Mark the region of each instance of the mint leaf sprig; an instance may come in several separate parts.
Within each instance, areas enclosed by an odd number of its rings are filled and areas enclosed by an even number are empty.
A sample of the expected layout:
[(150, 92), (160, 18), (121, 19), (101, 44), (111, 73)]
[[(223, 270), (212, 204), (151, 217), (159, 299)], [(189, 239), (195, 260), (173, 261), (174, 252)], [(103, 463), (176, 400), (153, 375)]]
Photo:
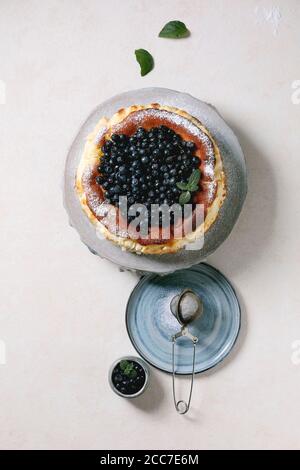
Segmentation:
[(120, 363), (120, 368), (123, 374), (128, 377), (134, 379), (137, 375), (137, 373), (135, 369), (134, 368), (134, 363), (126, 360), (122, 360)]
[(176, 186), (182, 191), (179, 198), (179, 205), (183, 205), (189, 202), (191, 198), (191, 193), (197, 191), (198, 189), (198, 184), (200, 179), (201, 173), (199, 169), (195, 169), (191, 175), (190, 176), (187, 183), (181, 182), (176, 183)]

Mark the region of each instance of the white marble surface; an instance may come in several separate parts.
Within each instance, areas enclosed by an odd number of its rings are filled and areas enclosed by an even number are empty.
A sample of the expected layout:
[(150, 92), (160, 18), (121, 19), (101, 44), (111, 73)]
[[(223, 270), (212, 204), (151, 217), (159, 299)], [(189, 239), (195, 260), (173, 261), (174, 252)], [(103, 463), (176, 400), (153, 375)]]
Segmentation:
[[(299, 448), (300, 438), (300, 363), (300, 315), (299, 196), (299, 139), (300, 105), (291, 103), (292, 83), (300, 77), (300, 3), (296, 0), (259, 1), (135, 0), (25, 0), (0, 0), (0, 78), (6, 85), (6, 103), (0, 105), (1, 136), (0, 147), (2, 176), (0, 188), (1, 220), (0, 245), (1, 254), (0, 347), (5, 345), (6, 357), (1, 353), (0, 378), (0, 447), (8, 449), (80, 448), (111, 449), (154, 448), (181, 449)], [(96, 104), (119, 92), (144, 86), (161, 86), (188, 92), (215, 105), (236, 131), (245, 152), (249, 173), (249, 194), (240, 220), (231, 236), (208, 261), (225, 273), (236, 287), (243, 310), (243, 328), (239, 343), (229, 360), (215, 372), (197, 378), (192, 411), (186, 417), (176, 415), (172, 405), (170, 377), (154, 370), (150, 388), (143, 398), (132, 403), (112, 394), (107, 381), (107, 371), (112, 361), (119, 355), (133, 352), (124, 326), (124, 308), (128, 297), (137, 280), (134, 274), (119, 272), (116, 267), (91, 255), (68, 225), (62, 204), (61, 181), (65, 157), (69, 146), (80, 125)], [(188, 40), (172, 41), (157, 38), (158, 31), (169, 19), (182, 19), (191, 28), (192, 35)], [(133, 51), (141, 47), (149, 49), (155, 57), (156, 67), (147, 77), (140, 78)], [(181, 381), (182, 393), (188, 383)]]

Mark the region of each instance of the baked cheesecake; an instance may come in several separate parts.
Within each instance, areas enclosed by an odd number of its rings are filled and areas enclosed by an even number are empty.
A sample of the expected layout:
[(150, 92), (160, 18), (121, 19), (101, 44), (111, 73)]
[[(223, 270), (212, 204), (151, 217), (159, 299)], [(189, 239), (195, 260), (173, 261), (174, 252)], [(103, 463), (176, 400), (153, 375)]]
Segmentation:
[[(147, 105), (135, 105), (121, 109), (110, 118), (102, 117), (87, 139), (76, 176), (76, 189), (82, 208), (100, 235), (119, 245), (122, 249), (145, 255), (175, 253), (204, 236), (215, 221), (226, 196), (226, 180), (220, 150), (210, 133), (200, 121), (183, 110), (155, 103)], [(175, 217), (172, 208), (189, 204), (191, 224), (187, 225), (188, 229), (179, 231), (178, 227), (185, 227), (183, 214)], [(160, 212), (158, 218), (153, 217), (153, 207), (158, 208), (167, 207), (170, 215), (168, 221), (170, 230), (165, 230), (163, 216)], [(202, 218), (196, 217), (198, 207), (202, 208)]]

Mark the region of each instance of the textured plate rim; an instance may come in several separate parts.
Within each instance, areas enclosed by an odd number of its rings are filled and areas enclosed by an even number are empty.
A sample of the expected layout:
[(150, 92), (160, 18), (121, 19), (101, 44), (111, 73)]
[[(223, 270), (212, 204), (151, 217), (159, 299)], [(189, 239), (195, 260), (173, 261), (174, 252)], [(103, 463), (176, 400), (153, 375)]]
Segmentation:
[[(199, 375), (212, 369), (224, 361), (226, 357), (230, 354), (236, 344), (241, 328), (241, 308), (239, 300), (235, 290), (231, 283), (228, 279), (220, 270), (209, 264), (204, 262), (202, 262), (195, 265), (187, 269), (192, 269), (198, 266), (203, 265), (208, 267), (216, 272), (223, 277), (231, 289), (234, 296), (237, 302), (238, 312), (237, 318), (238, 322), (238, 325), (236, 333), (229, 347), (214, 364), (199, 371), (195, 372), (195, 375)], [(127, 333), (131, 343), (135, 350), (146, 363), (161, 371), (171, 375), (173, 372), (163, 368), (155, 364), (144, 356), (144, 355), (136, 345), (129, 329), (128, 321), (129, 313), (129, 304), (135, 292), (142, 283), (145, 282), (146, 277), (154, 277), (160, 275), (156, 273), (146, 275), (141, 278), (131, 292), (126, 305), (125, 318), (126, 327)], [(174, 372), (178, 376), (190, 376), (192, 373), (180, 372)]]

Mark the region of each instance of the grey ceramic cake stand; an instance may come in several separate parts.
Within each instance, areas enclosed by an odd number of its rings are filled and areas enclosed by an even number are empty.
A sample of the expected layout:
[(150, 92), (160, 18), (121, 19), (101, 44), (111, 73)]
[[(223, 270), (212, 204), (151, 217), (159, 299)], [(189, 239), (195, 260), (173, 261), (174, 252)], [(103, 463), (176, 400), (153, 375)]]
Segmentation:
[[(111, 261), (122, 268), (142, 272), (168, 273), (180, 269), (188, 268), (205, 259), (228, 237), (240, 213), (247, 191), (246, 167), (242, 150), (236, 137), (233, 132), (218, 113), (214, 107), (187, 94), (163, 88), (144, 88), (123, 93), (113, 97), (101, 104), (92, 112), (79, 131), (71, 147), (67, 157), (64, 179), (64, 204), (68, 214), (70, 223), (77, 231), (83, 243), (87, 245), (91, 252)], [(205, 235), (203, 248), (197, 251), (183, 250), (177, 254), (156, 256), (137, 255), (133, 253), (122, 251), (121, 248), (106, 240), (99, 239), (93, 226), (81, 208), (74, 187), (76, 170), (82, 154), (86, 137), (92, 130), (101, 117), (105, 116), (110, 117), (122, 107), (127, 107), (133, 104), (146, 104), (155, 102), (183, 109), (200, 120), (209, 130), (216, 140), (221, 152), (227, 179), (227, 196), (216, 221)]]

